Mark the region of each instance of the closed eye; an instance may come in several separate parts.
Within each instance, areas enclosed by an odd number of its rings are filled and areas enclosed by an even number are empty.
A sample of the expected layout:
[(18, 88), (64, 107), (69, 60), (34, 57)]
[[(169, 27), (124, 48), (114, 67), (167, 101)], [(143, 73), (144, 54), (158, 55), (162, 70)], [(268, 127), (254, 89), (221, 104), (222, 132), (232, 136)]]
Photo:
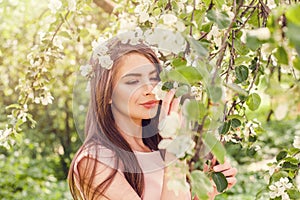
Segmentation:
[(157, 77), (153, 77), (155, 78), (150, 78), (151, 81), (157, 81), (161, 80)]
[(129, 80), (131, 81), (127, 81), (126, 84), (131, 85), (136, 84), (140, 81), (136, 80)]

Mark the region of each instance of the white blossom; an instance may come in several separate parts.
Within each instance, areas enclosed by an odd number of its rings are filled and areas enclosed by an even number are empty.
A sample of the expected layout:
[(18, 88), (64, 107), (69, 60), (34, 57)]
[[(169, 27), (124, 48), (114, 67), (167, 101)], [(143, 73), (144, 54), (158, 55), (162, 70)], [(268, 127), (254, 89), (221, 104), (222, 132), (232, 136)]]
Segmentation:
[(54, 15), (57, 11), (58, 10), (62, 7), (62, 2), (59, 0), (50, 0), (49, 4), (48, 2), (48, 7), (51, 11)]
[(193, 6), (189, 5), (186, 6), (186, 11), (187, 13), (191, 13), (193, 10)]
[(202, 98), (202, 89), (203, 91), (202, 86), (192, 86), (191, 89), (191, 95), (195, 97), (195, 100), (201, 100)]
[(294, 139), (293, 146), (296, 148), (300, 149), (300, 136), (298, 135), (296, 135)]
[(274, 0), (268, 0), (267, 2), (267, 6), (271, 9), (273, 9), (277, 7), (276, 2), (275, 4)]
[(278, 197), (280, 197), (284, 192), (284, 188), (282, 187), (277, 187), (274, 185), (270, 185), (269, 187), (270, 191), (269, 194), (270, 198), (273, 198), (271, 199)]
[(179, 32), (175, 32), (168, 30), (157, 28), (152, 33), (152, 34), (145, 35), (145, 38), (148, 43), (153, 44), (157, 44), (159, 49), (161, 53), (166, 56), (170, 54), (171, 53), (177, 54), (183, 51), (184, 51), (186, 43), (185, 38)]
[(119, 19), (120, 28), (119, 26), (119, 32), (127, 31), (128, 30), (134, 30), (137, 26), (137, 22), (138, 18), (136, 16), (130, 15), (126, 13), (122, 13), (118, 15)]
[(248, 35), (254, 37), (255, 37), (260, 40), (268, 40), (271, 36), (271, 34), (268, 28), (264, 27), (262, 28), (260, 28), (247, 31)]
[(281, 195), (282, 199), (283, 200), (290, 200), (290, 198), (288, 194), (286, 193), (284, 193)]
[(155, 94), (155, 98), (158, 100), (163, 100), (165, 97), (167, 93), (167, 91), (162, 90), (163, 83), (161, 82), (159, 82), (153, 89), (151, 92), (154, 94)]
[(142, 23), (143, 23), (149, 20), (149, 14), (146, 12), (140, 12), (139, 15), (139, 22)]
[(295, 183), (297, 187), (298, 190), (300, 190), (300, 175), (298, 172), (298, 174), (295, 178)]
[(94, 51), (100, 46), (105, 46), (102, 44), (106, 41), (104, 37), (100, 37), (96, 40), (93, 40), (91, 46), (92, 44), (92, 50)]
[(247, 31), (246, 31), (243, 29), (241, 30), (242, 34), (240, 38), (241, 42), (246, 43), (247, 35)]
[(153, 23), (151, 24), (156, 24), (157, 23), (157, 19), (153, 16), (150, 16), (148, 20), (149, 20), (149, 22)]
[(288, 178), (286, 177), (281, 177), (280, 180), (280, 182), (283, 188), (284, 187), (286, 189), (291, 189), (292, 187), (292, 183), (290, 183)]
[(99, 61), (99, 62), (101, 66), (102, 67), (109, 70), (110, 69), (112, 68), (113, 62), (110, 57), (109, 55), (106, 55), (98, 57)]
[(108, 50), (107, 46), (106, 46), (102, 44), (103, 45), (99, 45), (99, 46), (95, 48), (94, 53), (95, 55), (100, 56), (108, 54)]
[(288, 200), (290, 199), (288, 195), (285, 191), (292, 188), (292, 183), (290, 183), (288, 178), (286, 177), (281, 177), (279, 181), (276, 182), (269, 186), (270, 191), (269, 194), (270, 198), (273, 199), (277, 197), (281, 197), (283, 199)]
[(42, 104), (45, 105), (52, 104), (54, 98), (53, 97), (49, 91), (44, 97), (40, 97)]
[(179, 129), (181, 125), (180, 117), (178, 113), (176, 112), (172, 112), (163, 119), (159, 122), (158, 128), (160, 132), (158, 133), (164, 138), (175, 138), (177, 129)]
[(233, 9), (225, 4), (222, 5), (222, 10), (224, 10), (231, 20), (234, 18), (234, 13), (230, 10)]
[(278, 167), (275, 165), (271, 166), (270, 165), (268, 172), (269, 170), (269, 175), (272, 176), (274, 172), (278, 170)]
[(63, 37), (55, 36), (53, 40), (53, 45), (57, 47), (62, 50), (64, 49), (63, 44)]
[(68, 9), (71, 11), (76, 11), (76, 0), (68, 0)]
[(144, 4), (140, 4), (136, 6), (134, 10), (135, 13), (137, 14), (143, 12), (145, 12), (145, 5)]
[(166, 151), (173, 154), (177, 157), (180, 158), (182, 157), (187, 153), (191, 154), (191, 152), (195, 145), (195, 143), (191, 138), (190, 136), (186, 135), (180, 135), (173, 139), (164, 139), (159, 143), (158, 148), (162, 149), (166, 149)]
[(126, 43), (130, 42), (131, 39), (135, 37), (135, 32), (133, 31), (127, 31), (129, 32), (122, 33), (117, 36), (121, 41), (122, 44), (128, 44)]
[(180, 32), (182, 32), (186, 29), (185, 24), (181, 21), (178, 20), (175, 25), (176, 29)]
[(6, 139), (12, 132), (12, 128), (5, 127), (7, 128), (4, 130), (0, 130), (0, 141), (2, 141)]
[(40, 31), (38, 32), (39, 38), (39, 40), (40, 42), (44, 40), (46, 35), (46, 32)]
[(210, 32), (207, 34), (207, 38), (209, 41), (212, 37), (214, 42), (215, 42), (216, 46), (220, 47), (222, 44), (222, 40), (221, 33), (218, 27), (214, 25), (213, 25)]
[(175, 15), (171, 14), (165, 14), (160, 17), (163, 19), (163, 23), (167, 25), (171, 26), (177, 22), (177, 17)]
[(39, 104), (41, 100), (40, 97), (35, 97), (34, 99), (34, 103)]
[(188, 191), (189, 189), (189, 184), (185, 181), (180, 180), (176, 179), (173, 176), (172, 179), (168, 181), (167, 186), (169, 190), (173, 190), (176, 196), (178, 196), (180, 190), (181, 191)]
[(86, 65), (84, 65), (80, 66), (80, 69), (81, 75), (85, 77), (89, 75), (92, 71), (92, 66), (88, 64)]

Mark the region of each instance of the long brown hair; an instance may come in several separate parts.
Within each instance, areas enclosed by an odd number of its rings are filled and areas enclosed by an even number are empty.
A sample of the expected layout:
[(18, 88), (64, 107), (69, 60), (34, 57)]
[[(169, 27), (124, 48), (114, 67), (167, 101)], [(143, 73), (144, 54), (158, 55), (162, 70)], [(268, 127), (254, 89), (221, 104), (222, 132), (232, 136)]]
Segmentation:
[[(158, 59), (154, 52), (147, 46), (141, 43), (136, 45), (124, 44), (119, 39), (114, 39), (108, 42), (109, 52), (110, 56), (114, 63), (111, 69), (109, 70), (103, 68), (99, 65), (98, 61), (92, 58), (90, 62), (95, 72), (95, 75), (90, 82), (90, 101), (85, 124), (85, 138), (84, 142), (73, 159), (70, 168), (68, 176), (69, 185), (71, 193), (74, 199), (82, 199), (79, 190), (75, 184), (75, 175), (78, 181), (79, 179), (80, 191), (89, 199), (94, 199), (98, 196), (101, 196), (111, 183), (121, 163), (124, 169), (124, 176), (128, 182), (140, 197), (142, 196), (144, 189), (144, 177), (140, 166), (129, 144), (122, 136), (118, 130), (115, 123), (109, 102), (112, 96), (113, 84), (114, 78), (121, 60), (123, 57), (131, 53), (138, 53), (144, 56), (155, 65), (158, 73), (162, 70)], [(97, 162), (86, 163), (92, 165), (92, 167), (86, 166), (85, 174), (79, 174), (74, 173), (74, 167), (76, 159), (84, 149), (92, 147), (95, 145), (101, 145), (113, 151), (115, 154), (116, 161), (114, 170), (107, 179), (99, 185), (97, 187), (90, 198), (90, 187), (93, 182), (93, 178), (96, 172), (96, 168)], [(158, 133), (158, 118), (160, 110), (159, 108), (155, 118), (142, 120), (143, 130), (143, 143), (153, 150), (158, 150), (158, 144), (161, 139)], [(86, 173), (92, 174), (91, 177), (88, 181), (88, 186), (84, 188), (82, 187)], [(87, 169), (93, 168), (92, 172), (87, 172)]]

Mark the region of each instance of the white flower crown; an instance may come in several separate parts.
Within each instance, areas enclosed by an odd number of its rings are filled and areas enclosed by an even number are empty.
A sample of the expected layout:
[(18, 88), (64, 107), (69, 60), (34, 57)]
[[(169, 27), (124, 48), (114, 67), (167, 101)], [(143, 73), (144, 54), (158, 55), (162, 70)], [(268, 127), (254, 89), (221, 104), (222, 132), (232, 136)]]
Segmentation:
[[(126, 44), (134, 46), (143, 43), (150, 47), (159, 57), (158, 50), (165, 56), (172, 54), (177, 54), (184, 51), (186, 42), (183, 36), (179, 33), (168, 30), (164, 30), (159, 28), (150, 29), (145, 31), (139, 28), (135, 29), (135, 30), (124, 33), (119, 34), (117, 37), (122, 44)], [(92, 59), (98, 61), (99, 66), (105, 69), (110, 70), (114, 63), (110, 56), (110, 50), (106, 43), (104, 38), (99, 38), (98, 41), (93, 41), (92, 45), (93, 47), (93, 54)], [(81, 75), (89, 79), (93, 78), (95, 74), (92, 65), (88, 64), (80, 67)]]

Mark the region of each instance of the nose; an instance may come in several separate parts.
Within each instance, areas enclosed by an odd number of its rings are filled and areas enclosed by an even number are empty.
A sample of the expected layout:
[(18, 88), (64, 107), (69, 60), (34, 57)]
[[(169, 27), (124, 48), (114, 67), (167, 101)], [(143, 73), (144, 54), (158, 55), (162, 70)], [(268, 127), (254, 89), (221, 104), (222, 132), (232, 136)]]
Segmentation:
[(145, 84), (143, 88), (144, 92), (143, 90), (143, 93), (146, 97), (147, 95), (151, 95), (153, 93), (151, 93), (155, 85), (153, 83), (149, 82)]

